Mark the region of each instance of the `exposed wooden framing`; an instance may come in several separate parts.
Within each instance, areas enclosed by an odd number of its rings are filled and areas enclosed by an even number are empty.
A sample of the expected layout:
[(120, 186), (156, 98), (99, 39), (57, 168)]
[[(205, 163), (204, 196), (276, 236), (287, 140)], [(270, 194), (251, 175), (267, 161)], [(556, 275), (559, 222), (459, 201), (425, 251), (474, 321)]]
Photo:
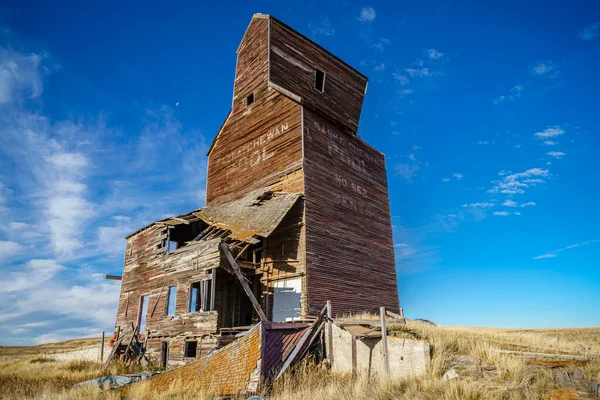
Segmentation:
[(112, 280), (116, 280), (120, 281), (122, 280), (122, 276), (112, 275), (106, 274), (105, 277), (105, 279)]
[(333, 349), (333, 329), (332, 304), (329, 299), (326, 304), (327, 310), (327, 356), (329, 360), (329, 365), (333, 365), (334, 360)]
[(154, 312), (162, 296), (162, 294), (164, 290), (164, 285), (162, 288), (161, 286), (161, 290), (157, 299), (154, 305), (150, 315), (152, 317), (154, 314)]
[(357, 374), (357, 337), (354, 333), (351, 336), (352, 343), (351, 344), (352, 370), (352, 374), (355, 375)]
[(210, 307), (210, 311), (214, 310), (215, 304), (216, 281), (216, 268), (213, 268), (211, 274), (211, 290)]
[(104, 351), (105, 337), (105, 333), (103, 330), (101, 338), (100, 356), (100, 362), (103, 362), (104, 360)]
[(254, 295), (248, 284), (247, 279), (241, 271), (229, 249), (225, 243), (221, 243), (220, 246), (221, 250), (225, 256), (230, 266), (235, 273), (243, 288), (250, 300), (261, 320), (262, 321), (268, 321), (268, 320), (261, 307)]
[(245, 253), (250, 245), (248, 242), (245, 246), (238, 254), (235, 258), (236, 262), (238, 260), (240, 256)]
[(381, 328), (382, 342), (382, 348), (384, 363), (384, 370), (387, 376), (390, 372), (389, 358), (388, 347), (387, 333), (386, 318), (386, 314), (385, 307), (380, 307)]

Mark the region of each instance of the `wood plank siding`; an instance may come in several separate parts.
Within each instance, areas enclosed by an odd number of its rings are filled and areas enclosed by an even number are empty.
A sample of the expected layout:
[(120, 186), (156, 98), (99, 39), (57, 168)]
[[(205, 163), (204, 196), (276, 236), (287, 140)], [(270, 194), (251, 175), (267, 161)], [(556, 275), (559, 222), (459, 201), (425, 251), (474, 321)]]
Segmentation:
[[(348, 131), (353, 133), (357, 131), (367, 81), (366, 77), (324, 49), (281, 22), (273, 18), (271, 20), (270, 47), (270, 63), (269, 76), (270, 82), (300, 97), (302, 104), (309, 108), (318, 110), (330, 118), (348, 127)], [(316, 67), (325, 73), (324, 91), (320, 92), (315, 87), (315, 71)]]
[(305, 108), (304, 113), (304, 133), (305, 153), (304, 170), (305, 180), (307, 275), (306, 283), (309, 313), (314, 315), (330, 299), (335, 305), (335, 314), (354, 313), (365, 311), (376, 312), (381, 305), (397, 313), (399, 307), (385, 165), (384, 156), (353, 135), (343, 134), (341, 126)]
[[(206, 206), (183, 215), (157, 221), (128, 236), (116, 324), (117, 330), (139, 322), (140, 298), (147, 296), (146, 330), (148, 354), (157, 361), (164, 341), (168, 346), (168, 359), (170, 364), (191, 361), (184, 356), (185, 341), (197, 341), (198, 357), (217, 345), (233, 339), (231, 327), (249, 325), (258, 321), (257, 309), (272, 321), (275, 309), (280, 320), (295, 317), (300, 305), (300, 317), (314, 316), (331, 299), (335, 314), (375, 312), (382, 306), (396, 313), (399, 308), (385, 162), (384, 155), (361, 140), (357, 132), (367, 78), (346, 63), (283, 23), (267, 15), (257, 13), (252, 19), (238, 48), (232, 108), (208, 151)], [(192, 283), (211, 280), (212, 310), (189, 312)], [(224, 262), (222, 252), (228, 249), (236, 257), (250, 288), (247, 292)], [(168, 287), (176, 287), (175, 315), (168, 315)], [(315, 89), (315, 73), (317, 69), (326, 73), (323, 91)], [(258, 302), (250, 303), (248, 294), (254, 294)], [(170, 241), (176, 242), (175, 249), (168, 248)]]

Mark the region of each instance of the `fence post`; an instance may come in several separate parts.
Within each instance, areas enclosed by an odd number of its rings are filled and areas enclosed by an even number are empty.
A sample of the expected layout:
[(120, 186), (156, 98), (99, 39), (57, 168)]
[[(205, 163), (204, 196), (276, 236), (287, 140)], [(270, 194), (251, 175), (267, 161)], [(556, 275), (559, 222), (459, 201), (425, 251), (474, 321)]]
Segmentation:
[(382, 348), (383, 352), (384, 366), (385, 374), (388, 375), (390, 374), (389, 365), (388, 344), (387, 339), (386, 314), (385, 307), (380, 307), (381, 328), (382, 340)]
[(103, 330), (101, 340), (100, 357), (100, 362), (104, 362), (104, 351), (105, 337), (105, 333)]
[(329, 361), (329, 366), (333, 366), (334, 357), (333, 356), (333, 341), (332, 318), (332, 310), (331, 301), (327, 300), (327, 349)]

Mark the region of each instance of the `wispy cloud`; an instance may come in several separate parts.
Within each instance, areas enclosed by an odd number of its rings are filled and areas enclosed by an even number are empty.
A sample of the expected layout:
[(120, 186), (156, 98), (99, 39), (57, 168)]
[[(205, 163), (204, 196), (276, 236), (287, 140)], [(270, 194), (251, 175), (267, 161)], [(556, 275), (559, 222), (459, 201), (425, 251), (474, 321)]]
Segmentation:
[(461, 180), (463, 177), (463, 175), (459, 173), (453, 173), (453, 177), (457, 180)]
[(508, 207), (516, 207), (517, 205), (517, 203), (511, 200), (507, 200), (501, 205)]
[(395, 81), (401, 85), (406, 85), (410, 82), (409, 78), (405, 75), (397, 71), (398, 72), (394, 72), (392, 75)]
[(583, 28), (579, 31), (579, 35), (582, 40), (591, 40), (597, 37), (598, 36), (598, 32), (600, 29), (600, 22), (595, 22)]
[(14, 102), (18, 102), (39, 97), (42, 93), (43, 88), (40, 67), (40, 63), (44, 56), (39, 54), (24, 54), (0, 47), (0, 104), (4, 104)]
[(487, 192), (490, 193), (517, 194), (523, 194), (527, 188), (544, 182), (544, 178), (550, 177), (550, 173), (547, 169), (537, 168), (532, 168), (520, 173), (510, 174), (504, 175), (502, 179), (500, 180), (493, 181), (493, 187)]
[(538, 61), (530, 66), (530, 71), (533, 76), (539, 77), (543, 77), (556, 78), (560, 73), (558, 66), (554, 62), (550, 61)]
[(520, 212), (516, 212), (500, 211), (496, 211), (492, 214), (495, 216), (502, 216), (517, 215), (521, 215), (521, 213)]
[(364, 22), (372, 22), (376, 17), (376, 13), (373, 7), (369, 6), (367, 7), (363, 7), (360, 12), (358, 19), (359, 21)]
[(543, 141), (544, 146), (545, 145), (552, 146), (558, 144), (556, 141), (550, 140), (547, 140)]
[[(542, 131), (534, 133), (535, 138), (543, 139), (554, 138), (559, 136), (565, 134), (565, 132), (560, 126), (557, 125), (548, 127)], [(546, 143), (548, 141), (544, 141), (544, 144), (548, 144), (552, 145), (556, 144), (556, 142)]]
[(433, 48), (429, 49), (426, 49), (424, 52), (426, 56), (432, 59), (438, 59), (443, 57), (443, 53)]
[(551, 157), (560, 158), (566, 155), (566, 153), (565, 152), (557, 151), (551, 151), (549, 152), (545, 153)]
[(385, 70), (385, 65), (384, 63), (380, 63), (378, 64), (374, 67), (374, 71), (378, 72), (381, 71)]
[(490, 208), (495, 206), (495, 204), (491, 202), (477, 202), (475, 203), (463, 204), (463, 208)]
[(331, 36), (335, 35), (335, 30), (331, 22), (328, 17), (322, 17), (316, 22), (309, 22), (309, 28), (311, 31), (313, 37), (322, 36)]
[(548, 254), (544, 254), (534, 257), (532, 258), (534, 259), (540, 259), (553, 258), (557, 257), (557, 255), (552, 253), (546, 253)]
[(600, 243), (600, 239), (593, 239), (595, 240), (591, 240), (580, 243), (573, 244), (562, 248), (557, 249), (548, 253), (533, 257), (533, 259), (537, 259), (554, 258), (558, 256), (557, 252), (558, 253), (575, 248), (578, 248), (590, 245), (591, 244), (595, 244)]
[(499, 104), (505, 101), (515, 100), (513, 99), (520, 97), (524, 89), (525, 88), (521, 85), (516, 85), (510, 89), (509, 94), (505, 95), (502, 95), (497, 97), (492, 100), (494, 104)]
[(406, 182), (410, 183), (416, 175), (420, 167), (417, 163), (414, 162), (409, 164), (407, 163), (398, 164), (394, 167), (394, 171), (396, 175), (402, 178)]

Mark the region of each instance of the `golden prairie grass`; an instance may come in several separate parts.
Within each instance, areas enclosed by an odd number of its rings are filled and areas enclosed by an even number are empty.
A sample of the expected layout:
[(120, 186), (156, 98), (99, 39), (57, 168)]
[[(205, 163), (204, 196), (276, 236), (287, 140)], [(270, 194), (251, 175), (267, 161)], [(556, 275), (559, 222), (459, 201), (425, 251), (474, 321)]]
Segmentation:
[[(429, 341), (431, 346), (431, 361), (429, 371), (425, 376), (397, 380), (357, 377), (347, 374), (335, 374), (324, 368), (307, 362), (287, 373), (265, 394), (272, 400), (285, 400), (311, 398), (335, 399), (445, 399), (543, 399), (553, 385), (551, 370), (529, 366), (522, 356), (499, 353), (498, 349), (504, 348), (534, 352), (557, 353), (567, 351), (578, 354), (600, 354), (600, 328), (564, 329), (538, 329), (532, 330), (459, 327), (442, 327), (409, 321), (408, 325), (389, 326), (390, 335), (405, 337), (417, 336)], [(126, 391), (105, 391), (95, 388), (72, 388), (73, 384), (105, 375), (132, 373), (133, 369), (114, 362), (104, 374), (100, 363), (85, 361), (54, 361), (47, 354), (91, 346), (91, 342), (70, 341), (50, 345), (16, 349), (6, 347), (0, 348), (0, 399), (26, 399), (63, 400), (85, 399), (100, 400), (133, 399), (165, 399), (178, 400), (199, 399), (206, 400), (216, 398), (209, 393), (200, 393), (186, 389), (182, 382), (174, 381), (168, 388), (158, 391), (152, 390), (146, 382), (136, 384)], [(496, 373), (486, 376), (477, 376), (457, 364), (457, 359), (462, 356), (493, 366)], [(600, 380), (600, 358), (596, 358), (583, 367), (586, 379), (596, 381)], [(455, 380), (443, 380), (442, 376), (449, 368), (456, 368), (462, 377)], [(364, 314), (359, 319), (368, 319)]]

